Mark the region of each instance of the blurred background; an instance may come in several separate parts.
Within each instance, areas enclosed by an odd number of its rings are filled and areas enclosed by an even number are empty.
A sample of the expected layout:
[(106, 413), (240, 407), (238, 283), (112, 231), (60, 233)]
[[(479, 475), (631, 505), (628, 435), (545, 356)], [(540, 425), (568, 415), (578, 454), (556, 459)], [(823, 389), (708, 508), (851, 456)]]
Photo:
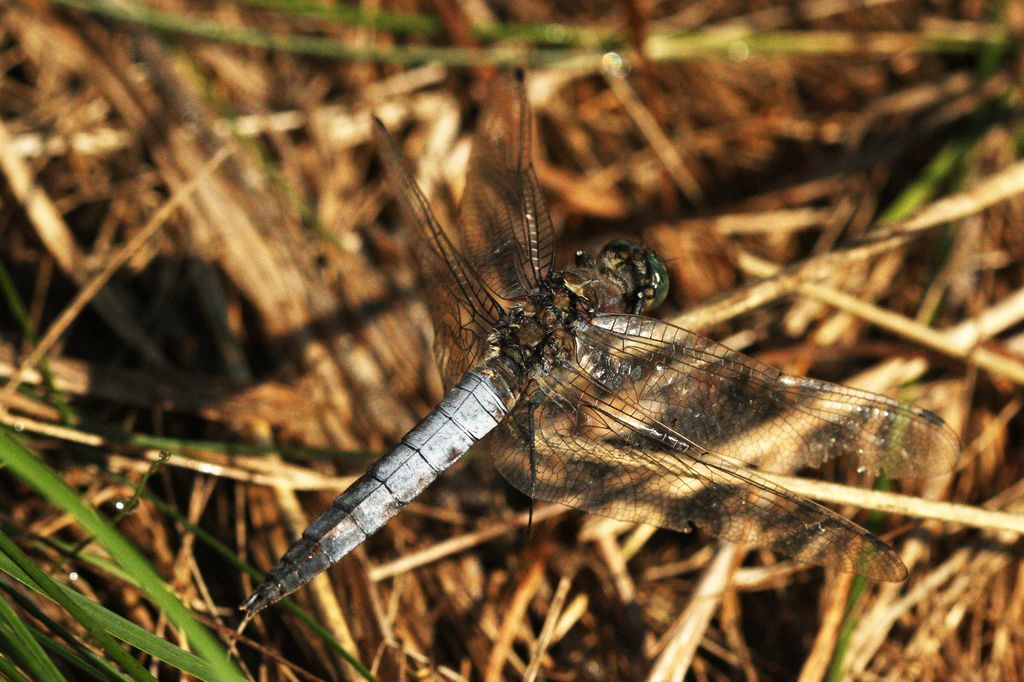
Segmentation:
[[(912, 571), (906, 584), (876, 584), (756, 552), (730, 554), (707, 537), (637, 527), (541, 505), (527, 532), (528, 501), (505, 484), (479, 447), (377, 535), (285, 605), (267, 610), (239, 636), (237, 606), (313, 516), (436, 404), (442, 390), (430, 349), (433, 330), (416, 282), (414, 253), (383, 180), (368, 122), (375, 113), (398, 140), (440, 219), (453, 222), (485, 82), (500, 68), (524, 66), (535, 122), (533, 158), (559, 234), (558, 262), (622, 236), (651, 245), (668, 264), (673, 289), (658, 314), (788, 371), (869, 388), (938, 411), (961, 436), (965, 464), (954, 476), (899, 483), (905, 493), (1015, 513), (1024, 508), (1021, 405), (1024, 374), (1024, 270), (1021, 51), (1024, 5), (1018, 2), (854, 1), (577, 2), (244, 0), (0, 0), (0, 531), (0, 677), (7, 679), (141, 679), (620, 680), (1021, 679), (1024, 663), (1024, 567), (1017, 535), (849, 508), (839, 510), (891, 541)], [(816, 476), (871, 486), (849, 463), (837, 462)], [(878, 241), (893, 229), (913, 236)]]

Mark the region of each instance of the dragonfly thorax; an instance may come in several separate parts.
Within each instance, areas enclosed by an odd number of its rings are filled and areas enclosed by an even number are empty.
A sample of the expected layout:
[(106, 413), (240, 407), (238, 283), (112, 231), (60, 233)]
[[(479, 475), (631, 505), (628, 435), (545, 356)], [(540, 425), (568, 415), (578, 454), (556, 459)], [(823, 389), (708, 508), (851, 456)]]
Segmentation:
[(495, 354), (501, 356), (518, 371), (524, 374), (538, 366), (550, 367), (554, 363), (571, 359), (574, 351), (574, 325), (581, 321), (588, 322), (594, 313), (641, 313), (661, 303), (667, 293), (668, 277), (664, 266), (651, 250), (628, 240), (615, 240), (606, 245), (596, 258), (583, 253), (577, 253), (575, 268), (551, 274), (528, 295), (513, 301), (491, 335), (490, 342)]
[(494, 352), (502, 357), (523, 374), (539, 366), (548, 366), (561, 360), (569, 360), (574, 350), (572, 327), (579, 321), (588, 321), (595, 308), (587, 299), (573, 291), (566, 281), (566, 276), (572, 273), (554, 273), (529, 295), (513, 301), (502, 318), (496, 325), (489, 341)]

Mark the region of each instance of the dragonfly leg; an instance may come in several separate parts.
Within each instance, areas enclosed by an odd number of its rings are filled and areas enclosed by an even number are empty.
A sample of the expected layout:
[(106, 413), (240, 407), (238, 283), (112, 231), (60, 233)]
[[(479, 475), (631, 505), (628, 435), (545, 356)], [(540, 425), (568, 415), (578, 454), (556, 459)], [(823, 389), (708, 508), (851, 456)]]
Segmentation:
[(532, 524), (535, 501), (537, 475), (535, 433), (535, 412), (537, 407), (537, 403), (532, 397), (528, 402), (529, 409), (528, 428), (527, 440), (528, 438), (528, 449), (530, 472), (529, 508), (528, 521), (528, 535), (532, 533)]

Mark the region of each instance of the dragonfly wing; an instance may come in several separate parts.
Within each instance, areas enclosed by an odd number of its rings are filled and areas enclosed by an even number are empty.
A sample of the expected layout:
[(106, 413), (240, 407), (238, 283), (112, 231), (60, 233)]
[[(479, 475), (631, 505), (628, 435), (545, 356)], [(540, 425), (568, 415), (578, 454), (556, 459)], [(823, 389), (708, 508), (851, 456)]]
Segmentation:
[(520, 70), (509, 74), (498, 74), (491, 83), (474, 140), (457, 230), (463, 252), (493, 292), (506, 299), (527, 295), (552, 271), (554, 231), (531, 161), (532, 120)]
[(791, 376), (699, 335), (652, 318), (628, 315), (596, 315), (590, 325), (579, 325), (576, 354), (583, 369), (658, 424), (717, 454), (755, 466), (786, 471), (819, 464), (836, 456), (852, 456), (863, 470), (896, 477), (936, 475), (954, 470), (960, 453), (958, 438), (937, 415), (912, 405), (872, 393), (812, 379)]
[(535, 378), (530, 394), (523, 397), (492, 436), (492, 449), (497, 468), (515, 487), (536, 498), (560, 503), (609, 517), (685, 531), (693, 524), (705, 532), (730, 541), (769, 549), (802, 562), (835, 567), (880, 580), (903, 580), (907, 570), (888, 545), (855, 524), (829, 510), (765, 480), (741, 464), (709, 452), (672, 434), (658, 434), (654, 418), (642, 407), (620, 398), (619, 392), (601, 384), (580, 367), (568, 367)]
[(429, 204), (404, 161), (397, 146), (378, 119), (373, 120), (374, 137), (382, 159), (388, 183), (405, 219), (413, 227), (418, 240), (413, 251), (417, 258), (424, 292), (435, 333), (434, 350), (447, 391), (469, 370), (482, 360), (487, 350), (487, 336), (504, 311), (473, 265), (461, 252), (431, 212)]

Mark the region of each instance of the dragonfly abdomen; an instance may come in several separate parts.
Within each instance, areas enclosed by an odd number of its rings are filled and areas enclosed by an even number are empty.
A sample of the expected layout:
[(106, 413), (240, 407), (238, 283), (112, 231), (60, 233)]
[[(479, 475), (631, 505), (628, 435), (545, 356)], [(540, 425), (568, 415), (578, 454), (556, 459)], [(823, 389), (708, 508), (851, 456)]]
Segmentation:
[(497, 426), (510, 408), (514, 398), (501, 373), (495, 372), (486, 364), (467, 373), (442, 400), (435, 409), (405, 436), (400, 444), (376, 462), (346, 490), (306, 529), (242, 607), (250, 617), (303, 585), (363, 542), (420, 493), (474, 444)]

